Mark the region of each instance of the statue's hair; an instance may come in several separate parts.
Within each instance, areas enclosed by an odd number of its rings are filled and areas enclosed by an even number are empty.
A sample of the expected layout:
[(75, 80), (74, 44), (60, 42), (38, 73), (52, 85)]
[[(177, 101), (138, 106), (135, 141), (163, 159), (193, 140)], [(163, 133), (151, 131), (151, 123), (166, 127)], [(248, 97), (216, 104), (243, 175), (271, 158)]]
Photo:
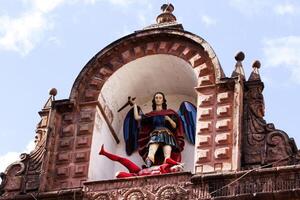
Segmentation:
[(165, 110), (167, 109), (167, 102), (166, 104), (167, 101), (165, 97), (164, 93), (160, 92), (156, 92), (153, 96), (152, 103), (152, 107), (153, 111), (156, 110), (155, 96), (158, 94), (161, 94), (163, 97), (162, 109)]

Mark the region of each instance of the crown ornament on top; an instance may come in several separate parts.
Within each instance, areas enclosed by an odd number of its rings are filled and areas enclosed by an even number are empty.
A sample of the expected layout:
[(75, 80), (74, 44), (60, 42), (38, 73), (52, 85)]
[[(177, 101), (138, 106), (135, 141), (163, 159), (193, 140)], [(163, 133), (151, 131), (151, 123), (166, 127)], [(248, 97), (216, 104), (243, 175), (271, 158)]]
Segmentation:
[(174, 10), (174, 6), (172, 4), (168, 3), (169, 4), (164, 4), (161, 6), (161, 10), (162, 12), (156, 19), (157, 24), (168, 23), (172, 22), (176, 22), (176, 18), (172, 13)]

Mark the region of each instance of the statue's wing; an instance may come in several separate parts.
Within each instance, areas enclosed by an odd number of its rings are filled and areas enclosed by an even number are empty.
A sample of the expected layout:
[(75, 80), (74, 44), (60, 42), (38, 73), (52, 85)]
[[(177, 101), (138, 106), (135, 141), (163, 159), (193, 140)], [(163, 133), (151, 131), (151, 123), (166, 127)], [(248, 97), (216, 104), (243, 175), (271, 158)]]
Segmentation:
[(195, 106), (192, 103), (185, 101), (181, 103), (178, 113), (182, 122), (185, 134), (186, 137), (190, 144), (195, 144), (196, 125), (196, 116), (197, 110)]
[[(135, 120), (134, 115), (134, 108), (130, 109), (126, 116), (124, 120), (123, 129), (124, 139), (126, 146), (126, 151), (127, 155), (131, 155), (138, 147), (138, 142), (139, 126), (139, 122)], [(138, 110), (140, 114), (143, 114), (139, 106), (138, 109)]]

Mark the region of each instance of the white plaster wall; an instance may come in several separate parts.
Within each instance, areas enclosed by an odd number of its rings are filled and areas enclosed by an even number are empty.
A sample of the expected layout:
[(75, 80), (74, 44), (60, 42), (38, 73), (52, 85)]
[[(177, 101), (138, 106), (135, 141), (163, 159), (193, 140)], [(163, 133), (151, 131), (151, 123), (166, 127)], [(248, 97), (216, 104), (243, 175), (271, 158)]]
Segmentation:
[[(138, 59), (125, 65), (112, 75), (107, 81), (103, 87), (99, 99), (102, 106), (107, 106), (113, 114), (112, 125), (121, 142), (118, 145), (114, 140), (109, 129), (100, 112), (97, 113), (92, 143), (88, 179), (93, 180), (114, 179), (116, 171), (128, 171), (125, 167), (104, 157), (97, 155), (102, 144), (105, 144), (105, 149), (115, 154), (126, 157), (140, 166), (143, 164), (143, 160), (136, 151), (132, 156), (126, 156), (123, 134), (123, 122), (126, 115), (130, 108), (128, 107), (119, 113), (117, 111), (127, 100), (127, 96), (137, 97), (136, 102), (142, 109), (144, 113), (151, 111), (151, 102), (153, 94), (158, 91), (164, 92), (167, 99), (168, 108), (178, 110), (179, 106), (182, 101), (189, 101), (196, 105), (196, 93), (194, 89), (197, 84), (197, 77), (195, 71), (186, 61), (174, 56), (161, 54), (149, 56)], [(185, 171), (194, 171), (194, 146), (185, 141), (185, 149), (182, 153), (183, 162), (185, 163)]]
[(109, 149), (110, 151), (115, 152), (116, 147), (115, 142), (113, 138), (110, 133), (110, 131), (101, 114), (99, 110), (97, 110), (95, 123), (93, 136), (92, 141), (91, 149), (90, 162), (88, 177), (88, 180), (95, 180), (112, 179), (113, 177), (113, 170), (115, 165), (116, 164), (112, 162), (108, 162), (107, 159), (102, 156), (99, 155), (100, 148), (102, 144), (105, 144), (105, 148)]

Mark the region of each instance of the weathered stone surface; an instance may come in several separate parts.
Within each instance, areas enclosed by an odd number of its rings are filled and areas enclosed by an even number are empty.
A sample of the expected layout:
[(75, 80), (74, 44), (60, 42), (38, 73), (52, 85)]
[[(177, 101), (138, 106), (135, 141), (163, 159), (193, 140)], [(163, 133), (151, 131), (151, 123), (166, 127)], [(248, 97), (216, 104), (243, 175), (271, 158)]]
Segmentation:
[(264, 101), (262, 93), (263, 87), (263, 83), (259, 80), (255, 80), (253, 81), (249, 81), (245, 83), (244, 106), (243, 136), (242, 159), (242, 166), (245, 168), (252, 168), (261, 165), (270, 164), (270, 166), (274, 166), (295, 164), (299, 163), (299, 153), (293, 139), (289, 138), (287, 134), (283, 131), (275, 128), (274, 124), (268, 124), (264, 119), (264, 107), (265, 109)]
[[(295, 199), (300, 196), (300, 166), (287, 166), (299, 163), (300, 155), (296, 146), (286, 133), (275, 128), (273, 124), (266, 123), (264, 119), (264, 103), (262, 93), (263, 86), (258, 73), (258, 63), (248, 82), (238, 80), (238, 75), (231, 78), (226, 78), (215, 54), (210, 45), (201, 38), (184, 30), (176, 24), (176, 26), (161, 21), (160, 25), (150, 27), (146, 30), (138, 31), (109, 45), (92, 58), (76, 79), (69, 99), (54, 101), (53, 92), (40, 113), (41, 119), (36, 131), (36, 148), (29, 154), (23, 154), (20, 161), (9, 166), (5, 172), (0, 174), (0, 199), (49, 199), (75, 199), (95, 200), (134, 199), (164, 200), (171, 199), (246, 199), (254, 197), (268, 199), (283, 199), (288, 198)], [(98, 125), (94, 123), (96, 114), (101, 106), (99, 102), (101, 89), (105, 83), (118, 69), (139, 58), (157, 54), (167, 54), (189, 63), (192, 70), (197, 76), (197, 123), (195, 151), (194, 164), (196, 176), (187, 172), (144, 177), (91, 182), (85, 182), (89, 177), (89, 164), (93, 135)], [(108, 119), (101, 126), (109, 125), (118, 123), (112, 109), (103, 104), (103, 112), (100, 113)], [(244, 169), (257, 169), (252, 171), (234, 171), (240, 163)], [(240, 126), (243, 127), (243, 144), (239, 146)], [(272, 166), (286, 166), (268, 169), (260, 169), (263, 165)], [(241, 164), (237, 158), (241, 153), (244, 157)], [(243, 121), (239, 122), (237, 118), (241, 115), (243, 109)], [(240, 85), (238, 92), (233, 86)], [(238, 97), (244, 94), (244, 100)], [(102, 118), (98, 117), (101, 123)]]

